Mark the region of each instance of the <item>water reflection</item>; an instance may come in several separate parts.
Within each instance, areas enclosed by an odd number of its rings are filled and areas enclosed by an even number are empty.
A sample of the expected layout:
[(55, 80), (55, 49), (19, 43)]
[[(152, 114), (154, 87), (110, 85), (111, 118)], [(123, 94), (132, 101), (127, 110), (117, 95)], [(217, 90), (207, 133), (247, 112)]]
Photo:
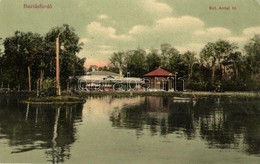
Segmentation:
[[(188, 163), (187, 160), (197, 155), (197, 163), (205, 161), (202, 156), (206, 153), (209, 153), (208, 162), (215, 158), (222, 159), (223, 155), (227, 153), (232, 158), (242, 152), (244, 156), (240, 158), (245, 161), (249, 158), (254, 162), (260, 154), (260, 100), (241, 99), (237, 100), (233, 99), (199, 99), (196, 103), (186, 102), (174, 102), (172, 97), (138, 97), (124, 98), (108, 96), (109, 97), (96, 97), (88, 98), (85, 105), (56, 106), (19, 104), (17, 99), (0, 99), (0, 152), (7, 156), (4, 160), (0, 158), (0, 162), (11, 162), (15, 154), (15, 163), (31, 154), (39, 159), (43, 153), (43, 158), (39, 162), (60, 163), (65, 162), (78, 163), (78, 161), (93, 163), (119, 163), (127, 156), (128, 161), (132, 162), (133, 158), (138, 157), (136, 163), (149, 160), (151, 161), (158, 160), (163, 163), (180, 160), (179, 163)], [(33, 158), (32, 162), (37, 162), (36, 158), (31, 157), (22, 161), (29, 162)], [(254, 159), (246, 154), (253, 154)], [(164, 153), (156, 153), (164, 150)], [(224, 149), (228, 150), (223, 153)], [(5, 152), (7, 148), (9, 152)], [(236, 151), (228, 151), (234, 149)]]
[(82, 105), (58, 106), (43, 105), (39, 105), (19, 104), (17, 100), (9, 100), (1, 99), (0, 108), (0, 124), (1, 132), (0, 139), (8, 139), (9, 145), (13, 148), (11, 153), (22, 153), (38, 149), (44, 149), (47, 157), (47, 161), (54, 163), (64, 162), (65, 160), (70, 158), (71, 145), (75, 142), (76, 138), (76, 131), (75, 124), (82, 121)]
[(225, 148), (233, 148), (237, 149), (239, 148), (250, 154), (260, 154), (260, 100), (235, 100), (221, 99), (220, 104), (218, 100), (208, 100), (200, 103), (196, 114), (196, 118), (199, 119), (200, 128), (200, 132), (203, 139), (207, 141), (210, 147)]
[(215, 99), (201, 99), (196, 104), (180, 102), (174, 102), (171, 97), (144, 97), (137, 103), (123, 106), (121, 110), (116, 110), (111, 114), (110, 119), (113, 127), (121, 128), (136, 129), (138, 138), (142, 136), (144, 130), (149, 129), (151, 136), (159, 134), (160, 135), (176, 134), (178, 137), (185, 138), (189, 140), (199, 137), (206, 142), (209, 148), (215, 148), (226, 149), (224, 148), (239, 149), (247, 153), (252, 154), (260, 155), (260, 100), (245, 100)]
[[(114, 112), (109, 119), (112, 121), (112, 125), (116, 127), (135, 129), (140, 132), (144, 129), (150, 129), (150, 134), (155, 135), (159, 133), (161, 135), (165, 135), (171, 133), (183, 131), (187, 138), (192, 138), (194, 135), (193, 114), (193, 103), (173, 102), (172, 97), (145, 97), (140, 100), (139, 104), (129, 105), (123, 106), (122, 110)], [(141, 135), (143, 133), (136, 133)]]

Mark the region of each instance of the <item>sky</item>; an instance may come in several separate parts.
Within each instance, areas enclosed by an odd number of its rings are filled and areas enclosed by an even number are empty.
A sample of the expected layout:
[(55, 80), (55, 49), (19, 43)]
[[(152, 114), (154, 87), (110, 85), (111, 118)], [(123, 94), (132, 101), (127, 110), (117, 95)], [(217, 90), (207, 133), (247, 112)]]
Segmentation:
[[(223, 39), (237, 43), (241, 50), (246, 42), (256, 34), (260, 34), (260, 0), (0, 0), (0, 38), (5, 38), (13, 35), (16, 30), (27, 32), (31, 31), (39, 33), (43, 35), (49, 31), (52, 27), (60, 26), (63, 24), (68, 24), (73, 27), (80, 38), (80, 42), (84, 43), (83, 49), (77, 56), (86, 58), (86, 67), (93, 64), (100, 65), (104, 65), (109, 63), (109, 59), (114, 52), (125, 51), (141, 48), (148, 52), (153, 48), (160, 49), (160, 45), (166, 43), (170, 44), (182, 53), (189, 50), (199, 53), (203, 46), (209, 42), (213, 42), (219, 39)], [(52, 7), (48, 9), (23, 8), (26, 5), (31, 5), (34, 4), (48, 4)]]

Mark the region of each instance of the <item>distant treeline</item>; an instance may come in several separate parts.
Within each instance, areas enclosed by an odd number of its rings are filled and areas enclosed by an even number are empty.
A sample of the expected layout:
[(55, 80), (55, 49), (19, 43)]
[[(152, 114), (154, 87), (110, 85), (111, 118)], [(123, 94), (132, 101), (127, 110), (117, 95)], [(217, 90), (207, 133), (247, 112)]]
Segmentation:
[[(256, 35), (247, 42), (242, 49), (238, 47), (236, 43), (231, 43), (226, 40), (220, 40), (208, 43), (203, 47), (199, 54), (189, 51), (181, 53), (169, 44), (162, 44), (160, 50), (154, 49), (147, 53), (144, 49), (139, 49), (122, 52), (115, 52), (110, 59), (111, 65), (100, 68), (102, 70), (113, 70), (126, 76), (128, 73), (128, 76), (141, 77), (148, 72), (160, 67), (174, 74), (177, 72), (177, 77), (184, 77), (186, 88), (194, 90), (213, 90), (217, 87), (221, 87), (223, 90), (244, 91), (259, 90), (260, 82), (260, 35)], [(180, 81), (178, 85), (183, 84)]]
[[(185, 78), (185, 88), (195, 90), (212, 90), (220, 86), (223, 90), (242, 91), (255, 91), (260, 89), (260, 35), (256, 35), (245, 44), (243, 48), (239, 48), (236, 43), (231, 43), (226, 40), (218, 40), (214, 42), (207, 43), (198, 54), (192, 51), (188, 51), (184, 53), (180, 53), (176, 48), (167, 43), (160, 46), (160, 50), (154, 49), (148, 52), (139, 48), (134, 50), (112, 53), (110, 59), (111, 65), (98, 68), (100, 70), (107, 70), (119, 73), (124, 76), (141, 77), (148, 72), (160, 67), (180, 77)], [(43, 81), (47, 79), (52, 79), (55, 83), (56, 63), (56, 39), (59, 38), (60, 44), (60, 68), (61, 84), (62, 88), (66, 88), (70, 77), (84, 74), (84, 68), (85, 58), (81, 59), (75, 55), (81, 50), (83, 45), (79, 42), (79, 38), (74, 29), (66, 24), (60, 27), (53, 27), (47, 34), (43, 36), (37, 33), (16, 31), (13, 36), (4, 39), (0, 39), (4, 47), (4, 51), (0, 51), (0, 77), (1, 87), (5, 88), (9, 87), (16, 90), (29, 90), (36, 89), (36, 86), (43, 87)], [(54, 84), (49, 82), (50, 86)], [(178, 85), (182, 84), (180, 81)]]

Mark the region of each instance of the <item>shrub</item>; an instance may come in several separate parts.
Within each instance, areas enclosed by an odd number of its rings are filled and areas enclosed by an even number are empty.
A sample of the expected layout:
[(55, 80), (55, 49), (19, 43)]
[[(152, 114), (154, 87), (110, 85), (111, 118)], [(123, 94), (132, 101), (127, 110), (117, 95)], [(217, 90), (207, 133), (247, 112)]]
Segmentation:
[(56, 95), (56, 90), (55, 85), (56, 87), (56, 83), (54, 79), (45, 79), (43, 82), (43, 87), (41, 93), (42, 96), (52, 96)]

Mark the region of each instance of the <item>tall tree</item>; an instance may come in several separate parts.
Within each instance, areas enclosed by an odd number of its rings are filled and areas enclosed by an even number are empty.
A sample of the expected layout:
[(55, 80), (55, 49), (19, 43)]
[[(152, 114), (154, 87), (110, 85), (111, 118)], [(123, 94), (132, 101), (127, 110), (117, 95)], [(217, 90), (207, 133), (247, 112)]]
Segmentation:
[(225, 70), (223, 68), (222, 62), (223, 62), (225, 58), (227, 58), (230, 54), (234, 52), (234, 50), (238, 48), (234, 43), (230, 43), (229, 41), (223, 40), (218, 40), (215, 44), (215, 53), (217, 60), (218, 68), (220, 72), (220, 80), (224, 80), (223, 78), (225, 74)]
[(126, 51), (125, 63), (127, 67), (127, 72), (130, 72), (131, 76), (136, 77), (142, 77), (145, 73), (146, 72), (145, 67), (146, 53), (147, 52), (141, 49), (137, 49), (139, 50), (131, 50), (127, 52)]
[(252, 38), (250, 40), (245, 46), (244, 48), (246, 53), (246, 56), (249, 66), (250, 75), (253, 76), (254, 76), (260, 73), (260, 67), (259, 69), (260, 61), (260, 34), (256, 35)]
[(164, 44), (162, 44), (161, 47), (161, 66), (166, 69), (168, 70), (172, 69), (171, 66), (172, 62), (171, 64), (171, 59), (174, 58), (178, 58), (179, 54), (180, 54), (178, 50), (171, 46), (170, 44), (166, 43)]
[(2, 56), (2, 48), (1, 50), (2, 44), (2, 38), (0, 38), (0, 56)]
[(49, 50), (46, 55), (46, 58), (47, 56), (49, 62), (45, 63), (46, 65), (47, 63), (47, 70), (49, 75), (54, 77), (55, 71), (55, 58), (56, 46), (55, 41), (56, 43), (56, 38), (59, 37), (59, 41), (61, 46), (59, 47), (60, 51), (60, 70), (61, 82), (61, 86), (66, 86), (66, 81), (68, 80), (69, 76), (76, 75), (76, 68), (79, 63), (79, 57), (77, 57), (77, 53), (79, 53), (82, 48), (83, 43), (79, 43), (79, 38), (77, 34), (75, 33), (75, 29), (66, 24), (65, 24), (60, 27), (55, 27), (50, 30), (45, 36), (45, 39), (46, 45), (49, 49)]
[(193, 75), (193, 68), (194, 64), (198, 61), (195, 56), (196, 54), (197, 53), (193, 52), (188, 51), (184, 53), (183, 56), (184, 63), (188, 70), (187, 73), (188, 71), (188, 81), (190, 81)]
[(2, 48), (1, 50), (2, 44), (2, 38), (0, 38), (0, 77), (1, 87), (4, 87), (2, 86), (3, 82), (3, 68), (4, 70), (3, 63), (4, 65), (3, 59), (4, 61), (3, 57)]
[(27, 43), (24, 50), (25, 52), (24, 56), (27, 63), (28, 79), (28, 89), (30, 92), (32, 87), (31, 78), (31, 68), (36, 61), (38, 55), (41, 55), (43, 52), (43, 39), (40, 35), (40, 34), (28, 32), (28, 33), (25, 34), (22, 41)]
[(230, 55), (226, 57), (224, 61), (222, 62), (224, 66), (228, 66), (232, 70), (233, 74), (233, 78), (234, 82), (238, 82), (239, 80), (239, 74), (242, 66), (244, 62), (242, 55), (243, 54), (239, 51), (234, 51), (236, 52), (230, 53)]
[(200, 53), (200, 57), (203, 63), (211, 67), (212, 72), (211, 77), (211, 83), (214, 84), (215, 82), (215, 78), (217, 66), (219, 67), (217, 68), (221, 71), (220, 76), (220, 80), (222, 80), (223, 73), (222, 71), (222, 67), (221, 63), (224, 59), (226, 57), (231, 53), (237, 48), (234, 44), (229, 43), (228, 41), (222, 40), (218, 40), (218, 41), (214, 43), (210, 43), (206, 44), (204, 48), (202, 49)]
[(203, 65), (206, 64), (206, 67), (210, 67), (212, 71), (211, 78), (211, 82), (213, 85), (215, 81), (215, 77), (216, 63), (217, 59), (216, 56), (214, 48), (215, 48), (215, 44), (213, 43), (209, 43), (207, 44), (206, 44), (204, 48), (201, 50), (200, 55), (201, 61)]
[(119, 69), (119, 72), (121, 78), (123, 75), (123, 69), (125, 64), (124, 60), (125, 56), (125, 53), (123, 52), (116, 52), (118, 53), (113, 53), (112, 57), (109, 59), (111, 63), (112, 65), (113, 63), (113, 66)]
[(171, 48), (171, 51), (169, 51), (170, 56), (169, 60), (169, 64), (166, 67), (167, 70), (171, 72), (178, 72), (178, 75), (184, 77), (186, 75), (185, 66), (183, 55), (179, 53), (179, 51), (174, 48)]
[[(24, 33), (19, 31), (16, 31), (14, 35), (14, 36), (9, 37), (5, 38), (4, 42), (5, 54), (4, 56), (6, 64), (5, 62), (5, 66), (6, 66), (5, 72), (7, 76), (6, 82), (12, 86), (10, 87), (16, 87), (19, 89), (24, 87), (24, 80), (21, 79), (21, 77), (26, 77), (26, 75), (24, 71), (24, 66), (25, 64), (23, 56), (24, 52), (24, 48), (25, 44), (22, 40), (22, 35), (24, 35)], [(8, 64), (6, 63), (9, 62)]]
[(161, 59), (158, 53), (158, 50), (154, 49), (153, 48), (149, 54), (148, 52), (148, 55), (146, 57), (146, 66), (149, 72), (150, 71), (155, 70), (155, 69), (160, 67), (161, 65)]
[(21, 76), (26, 77), (25, 71), (26, 73), (27, 71), (28, 83), (28, 89), (30, 92), (32, 87), (31, 78), (32, 80), (31, 71), (31, 67), (35, 64), (35, 60), (37, 57), (37, 55), (41, 54), (43, 51), (42, 47), (43, 43), (43, 39), (40, 35), (40, 34), (29, 32), (27, 33), (16, 31), (14, 36), (6, 38), (4, 42), (6, 59), (8, 61), (12, 61), (12, 67), (7, 67), (9, 73), (13, 72), (17, 76), (18, 84), (18, 88), (23, 87), (21, 88), (25, 87), (23, 85), (21, 86), (23, 79), (22, 81)]

